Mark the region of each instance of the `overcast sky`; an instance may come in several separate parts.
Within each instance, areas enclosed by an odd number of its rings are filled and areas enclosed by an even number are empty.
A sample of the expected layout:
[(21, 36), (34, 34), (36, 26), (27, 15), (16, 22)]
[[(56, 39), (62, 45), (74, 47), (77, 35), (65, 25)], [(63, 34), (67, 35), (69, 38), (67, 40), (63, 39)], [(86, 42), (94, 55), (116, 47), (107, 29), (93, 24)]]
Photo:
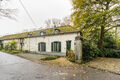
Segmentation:
[(17, 14), (16, 12), (17, 18), (16, 16), (17, 21), (5, 18), (1, 18), (0, 21), (0, 35), (12, 34), (15, 33), (22, 32), (23, 30), (37, 28), (44, 27), (44, 21), (48, 19), (55, 18), (61, 18), (59, 19), (66, 17), (64, 16), (68, 16), (73, 12), (71, 11), (72, 7), (70, 0), (22, 0), (23, 2), (23, 3), (32, 17), (35, 22), (37, 26), (34, 26), (32, 22), (31, 21), (23, 8), (19, 2), (19, 0), (11, 0), (10, 2), (6, 4), (10, 8), (18, 9), (17, 10)]

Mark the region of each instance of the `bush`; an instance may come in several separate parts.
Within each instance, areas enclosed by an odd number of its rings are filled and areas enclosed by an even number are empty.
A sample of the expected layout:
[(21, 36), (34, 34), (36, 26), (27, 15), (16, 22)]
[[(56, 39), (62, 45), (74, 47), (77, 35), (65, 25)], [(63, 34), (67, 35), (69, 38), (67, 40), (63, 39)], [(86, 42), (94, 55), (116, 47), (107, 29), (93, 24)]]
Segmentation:
[(92, 60), (98, 56), (99, 53), (100, 55), (101, 51), (96, 47), (98, 46), (93, 43), (88, 41), (83, 41), (83, 61), (86, 62)]
[(6, 50), (5, 49), (1, 49), (0, 51), (5, 52)]
[(73, 50), (71, 50), (67, 52), (68, 58), (69, 61), (74, 62), (75, 62), (75, 54)]
[(1, 49), (0, 51), (8, 53), (12, 53), (16, 54), (21, 52), (23, 51), (17, 50), (13, 50), (9, 49), (5, 50), (6, 49)]
[(116, 48), (118, 47), (115, 40), (112, 35), (109, 34), (105, 36), (104, 43), (104, 48), (114, 49), (118, 49)]
[(11, 52), (15, 54), (20, 53), (22, 51), (16, 50), (12, 50)]
[(41, 60), (45, 60), (43, 61), (48, 60), (53, 60), (61, 57), (58, 55), (50, 55), (52, 56), (48, 56), (41, 59)]
[(9, 43), (9, 47), (11, 50), (15, 50), (17, 47), (17, 42), (15, 40), (11, 40)]
[(23, 50), (24, 53), (28, 53), (30, 51), (27, 50)]
[(8, 50), (9, 48), (9, 44), (5, 45), (5, 50)]
[(110, 49), (105, 48), (98, 56), (103, 57), (116, 58), (120, 58), (120, 50)]

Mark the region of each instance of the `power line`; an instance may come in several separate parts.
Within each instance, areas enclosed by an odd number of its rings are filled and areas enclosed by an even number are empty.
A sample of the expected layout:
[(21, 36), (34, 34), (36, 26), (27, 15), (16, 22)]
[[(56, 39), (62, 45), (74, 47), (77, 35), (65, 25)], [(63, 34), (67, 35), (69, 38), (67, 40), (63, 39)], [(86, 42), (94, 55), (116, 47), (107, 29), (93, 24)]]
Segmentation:
[(33, 19), (29, 13), (27, 9), (24, 5), (22, 1), (23, 0), (19, 0), (20, 3), (24, 9), (30, 19), (34, 26), (36, 26), (36, 25)]

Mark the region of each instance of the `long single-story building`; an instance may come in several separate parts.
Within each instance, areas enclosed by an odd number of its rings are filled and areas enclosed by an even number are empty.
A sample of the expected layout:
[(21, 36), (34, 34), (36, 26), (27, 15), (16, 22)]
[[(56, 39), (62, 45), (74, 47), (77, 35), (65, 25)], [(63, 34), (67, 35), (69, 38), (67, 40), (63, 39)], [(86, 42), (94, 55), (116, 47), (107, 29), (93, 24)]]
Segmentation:
[(61, 55), (65, 56), (66, 55), (66, 51), (71, 49), (74, 50), (75, 50), (75, 38), (78, 36), (80, 36), (80, 31), (72, 27), (67, 26), (65, 27), (50, 28), (46, 29), (38, 30), (29, 32), (19, 33), (20, 34), (7, 35), (0, 38), (1, 42), (2, 40), (3, 46), (4, 48), (11, 40), (15, 40), (17, 43), (17, 49), (20, 50), (27, 50), (34, 53), (44, 54), (57, 55)]

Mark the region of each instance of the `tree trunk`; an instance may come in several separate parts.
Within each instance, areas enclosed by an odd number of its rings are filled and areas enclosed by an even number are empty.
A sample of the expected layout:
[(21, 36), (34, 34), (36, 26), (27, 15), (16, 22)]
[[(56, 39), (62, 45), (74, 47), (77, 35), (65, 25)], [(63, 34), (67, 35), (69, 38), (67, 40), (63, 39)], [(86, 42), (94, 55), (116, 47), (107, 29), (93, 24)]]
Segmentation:
[[(106, 15), (104, 15), (103, 18), (103, 20), (101, 28), (100, 40), (99, 45), (100, 50), (103, 50), (104, 46), (104, 36), (105, 32), (104, 31), (105, 27), (104, 26), (106, 25), (102, 25), (106, 22)], [(107, 4), (104, 6), (106, 6), (106, 10), (109, 10), (109, 7), (110, 1), (107, 1)]]
[(101, 26), (101, 31), (100, 38), (99, 47), (102, 51), (103, 50), (104, 38), (104, 26)]

